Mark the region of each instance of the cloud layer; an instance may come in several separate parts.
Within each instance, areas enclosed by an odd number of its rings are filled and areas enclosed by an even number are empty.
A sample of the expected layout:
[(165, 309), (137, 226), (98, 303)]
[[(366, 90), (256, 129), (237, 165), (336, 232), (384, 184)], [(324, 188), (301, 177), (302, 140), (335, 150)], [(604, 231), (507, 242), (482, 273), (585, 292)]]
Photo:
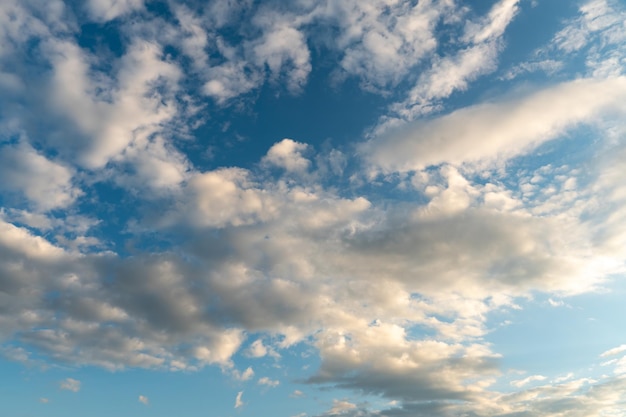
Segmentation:
[[(142, 1), (91, 0), (83, 5), (5, 1), (0, 7), (0, 342), (5, 357), (26, 363), (196, 372), (210, 365), (246, 388), (237, 391), (233, 407), (244, 411), (254, 389), (276, 392), (285, 388), (299, 399), (311, 385), (356, 396), (334, 400), (323, 416), (492, 416), (611, 415), (624, 400), (624, 346), (617, 346), (591, 359), (610, 370), (607, 375), (553, 377), (545, 373), (508, 375), (498, 348), (488, 341), (496, 314), (519, 309), (525, 300), (544, 295), (555, 308), (563, 305), (552, 300), (606, 289), (625, 272), (626, 214), (624, 119), (626, 96), (623, 38), (623, 6), (598, 0), (586, 3), (524, 61), (500, 69), (508, 29), (532, 7), (516, 0), (495, 1), (480, 12), (452, 1), (341, 1), (168, 3), (163, 12)], [(318, 76), (336, 91), (353, 88), (382, 102), (377, 118), (361, 122), (362, 135), (341, 146), (326, 138), (274, 137), (267, 143), (237, 135), (225, 113), (259, 118), (255, 100), (297, 98), (311, 93), (309, 83)], [(286, 378), (265, 372), (304, 345), (320, 360), (295, 391)], [(451, 100), (491, 73), (499, 82), (516, 83), (464, 102)], [(202, 129), (214, 125), (228, 138), (211, 153)], [(230, 148), (249, 151), (240, 163), (222, 163)], [(547, 70), (556, 78), (533, 83), (515, 80)], [(59, 389), (80, 392), (82, 382), (69, 378), (59, 382)], [(89, 39), (87, 27), (109, 28), (115, 35)], [(576, 54), (582, 66), (570, 74), (566, 54)], [(359, 398), (377, 398), (386, 406), (375, 406)], [(241, 366), (242, 358), (266, 365)]]

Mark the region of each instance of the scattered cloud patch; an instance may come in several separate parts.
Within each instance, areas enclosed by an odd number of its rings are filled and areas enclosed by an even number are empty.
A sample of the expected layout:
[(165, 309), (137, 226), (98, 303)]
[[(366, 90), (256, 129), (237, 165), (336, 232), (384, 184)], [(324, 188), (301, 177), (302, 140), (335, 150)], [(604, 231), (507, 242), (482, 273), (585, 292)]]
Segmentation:
[(511, 382), (511, 385), (515, 387), (520, 388), (530, 383), (537, 381), (543, 381), (547, 379), (545, 376), (539, 375), (533, 375), (526, 378), (519, 380), (515, 380)]
[(241, 407), (245, 404), (242, 399), (243, 391), (239, 391), (236, 397), (235, 402), (234, 408), (236, 409)]
[(299, 390), (294, 390), (290, 395), (291, 398), (301, 398), (305, 397), (305, 393)]
[(70, 378), (66, 378), (66, 379), (60, 382), (59, 381), (59, 385), (60, 389), (69, 391), (76, 392), (80, 391), (81, 387), (81, 382), (75, 379)]
[(267, 377), (263, 377), (258, 380), (258, 384), (270, 387), (277, 387), (280, 383), (281, 382), (277, 380), (273, 380)]

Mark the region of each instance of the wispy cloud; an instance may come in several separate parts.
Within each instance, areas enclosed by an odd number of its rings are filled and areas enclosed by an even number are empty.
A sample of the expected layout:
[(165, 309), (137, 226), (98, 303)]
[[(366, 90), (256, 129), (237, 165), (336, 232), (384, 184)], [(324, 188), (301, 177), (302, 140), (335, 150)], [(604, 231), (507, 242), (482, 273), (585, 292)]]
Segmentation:
[(81, 387), (81, 382), (75, 379), (69, 378), (59, 382), (59, 385), (60, 389), (64, 390), (68, 390), (73, 392), (77, 392), (80, 391)]
[(239, 408), (243, 406), (245, 404), (242, 399), (243, 391), (239, 391), (236, 397), (235, 402), (234, 409)]

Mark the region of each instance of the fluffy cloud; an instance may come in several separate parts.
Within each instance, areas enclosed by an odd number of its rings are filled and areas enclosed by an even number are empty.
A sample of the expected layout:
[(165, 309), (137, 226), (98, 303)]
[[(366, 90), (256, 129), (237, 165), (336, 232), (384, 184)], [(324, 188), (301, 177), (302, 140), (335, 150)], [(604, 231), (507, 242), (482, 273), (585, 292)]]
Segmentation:
[(299, 92), (303, 87), (311, 70), (310, 58), (310, 54), (304, 38), (303, 34), (286, 22), (275, 22), (269, 27), (267, 27), (267, 31), (259, 41), (252, 43), (249, 47), (253, 50), (252, 54), (257, 65), (261, 66), (266, 65), (269, 69), (271, 78), (277, 80), (281, 73), (286, 73), (286, 83), (288, 90), (295, 92)]
[(72, 204), (81, 193), (72, 183), (73, 172), (70, 168), (49, 159), (35, 150), (25, 142), (15, 145), (5, 145), (0, 148), (0, 176), (4, 179), (0, 185), (3, 190), (13, 193), (22, 193), (31, 206), (37, 210), (44, 211), (59, 208), (64, 208)]
[(302, 143), (297, 142), (290, 139), (283, 139), (282, 141), (273, 145), (269, 150), (267, 154), (263, 159), (263, 162), (285, 169), (288, 172), (305, 172), (309, 167), (310, 161), (303, 157), (302, 153), (307, 149), (307, 145)]
[(139, 395), (138, 400), (141, 403), (145, 405), (148, 405), (149, 403), (149, 398), (143, 395)]

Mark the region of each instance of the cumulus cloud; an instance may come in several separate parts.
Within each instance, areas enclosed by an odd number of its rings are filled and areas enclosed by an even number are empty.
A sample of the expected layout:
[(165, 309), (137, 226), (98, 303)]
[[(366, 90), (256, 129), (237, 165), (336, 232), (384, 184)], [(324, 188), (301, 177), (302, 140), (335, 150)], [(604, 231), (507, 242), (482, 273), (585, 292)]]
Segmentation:
[(139, 395), (138, 400), (141, 403), (145, 405), (149, 405), (149, 401), (148, 397), (147, 397), (143, 395)]
[(288, 172), (298, 172), (303, 173), (310, 167), (310, 161), (302, 156), (302, 154), (307, 148), (306, 144), (297, 142), (291, 139), (283, 139), (282, 141), (275, 144), (270, 148), (263, 160), (263, 162), (284, 169)]
[(276, 359), (280, 358), (280, 354), (270, 346), (267, 346), (264, 344), (262, 339), (257, 339), (259, 340), (254, 341), (246, 351), (246, 355), (253, 358), (261, 358), (266, 356), (270, 356)]
[(18, 194), (22, 193), (29, 203), (38, 211), (46, 211), (58, 208), (64, 208), (72, 204), (82, 192), (72, 184), (73, 170), (62, 164), (55, 162), (38, 152), (26, 142), (15, 145), (7, 145), (0, 147), (0, 175), (4, 180), (0, 185), (3, 190)]

